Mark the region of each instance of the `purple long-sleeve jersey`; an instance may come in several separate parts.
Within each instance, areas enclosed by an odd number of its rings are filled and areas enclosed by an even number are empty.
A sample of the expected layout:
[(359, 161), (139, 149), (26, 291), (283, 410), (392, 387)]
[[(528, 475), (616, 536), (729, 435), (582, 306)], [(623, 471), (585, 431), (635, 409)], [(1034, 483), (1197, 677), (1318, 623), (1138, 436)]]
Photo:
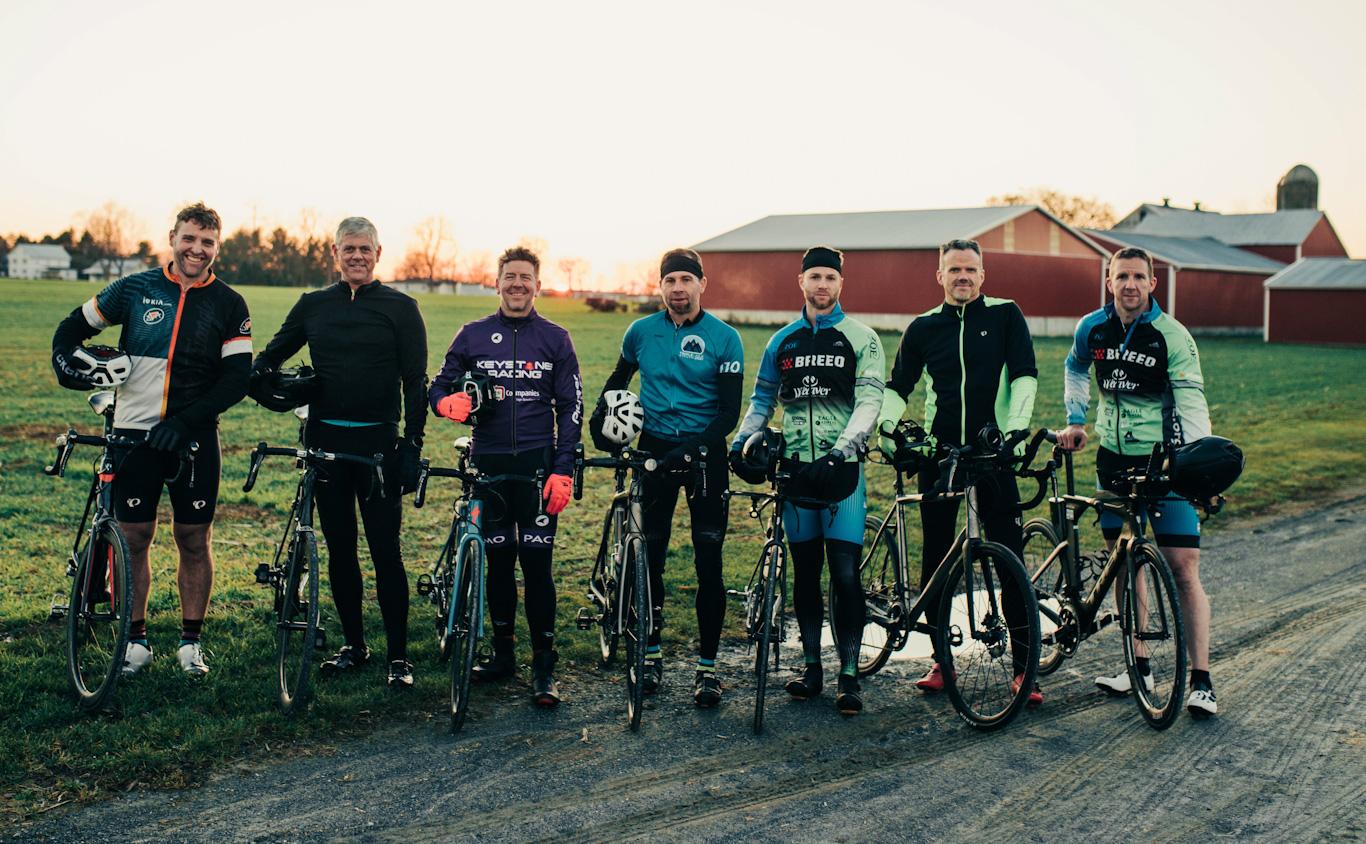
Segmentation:
[(516, 318), (504, 316), (501, 311), (463, 326), (452, 341), (439, 374), (432, 382), (428, 395), (433, 412), (441, 399), (457, 390), (466, 371), (484, 372), (494, 383), (494, 405), (473, 429), (473, 453), (500, 454), (554, 447), (553, 473), (567, 475), (572, 473), (574, 445), (580, 441), (582, 421), (582, 389), (579, 366), (571, 338), (563, 327), (542, 317), (534, 310), (526, 317)]

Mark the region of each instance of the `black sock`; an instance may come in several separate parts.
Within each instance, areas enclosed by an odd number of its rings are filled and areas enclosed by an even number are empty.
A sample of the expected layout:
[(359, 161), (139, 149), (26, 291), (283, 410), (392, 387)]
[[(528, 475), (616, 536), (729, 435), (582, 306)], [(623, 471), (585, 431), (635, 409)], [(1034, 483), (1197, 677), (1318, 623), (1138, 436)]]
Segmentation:
[(1135, 657), (1135, 663), (1139, 674), (1145, 676), (1151, 675), (1150, 658), (1140, 657)]
[(194, 642), (200, 641), (204, 620), (202, 619), (194, 619), (182, 618), (181, 643)]
[(1193, 689), (1202, 689), (1212, 691), (1212, 684), (1209, 672), (1206, 670), (1198, 670), (1192, 669), (1191, 674), (1191, 684)]

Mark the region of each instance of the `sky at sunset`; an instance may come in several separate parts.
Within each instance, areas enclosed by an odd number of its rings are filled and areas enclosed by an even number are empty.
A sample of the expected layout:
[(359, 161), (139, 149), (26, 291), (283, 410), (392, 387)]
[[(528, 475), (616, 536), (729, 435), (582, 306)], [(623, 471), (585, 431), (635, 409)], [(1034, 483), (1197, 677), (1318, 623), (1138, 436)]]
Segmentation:
[(543, 238), (554, 258), (580, 255), (609, 284), (620, 265), (636, 264), (768, 214), (981, 205), (989, 196), (1041, 185), (1098, 198), (1122, 215), (1146, 200), (1239, 213), (1272, 209), (1276, 179), (1297, 162), (1311, 165), (1321, 177), (1320, 202), (1353, 256), (1366, 257), (1366, 62), (1360, 50), (1366, 4), (1335, 2), (962, 3), (920, 2), (464, 3), (238, 2), (219, 4), (0, 1), (0, 162), (0, 234), (57, 232), (109, 200), (129, 209), (158, 247), (178, 206), (201, 198), (221, 211), (226, 226), (297, 224), (305, 207), (327, 228), (351, 213), (374, 219), (386, 249), (380, 275), (396, 266), (421, 219), (444, 214), (461, 249), (497, 252), (523, 236)]

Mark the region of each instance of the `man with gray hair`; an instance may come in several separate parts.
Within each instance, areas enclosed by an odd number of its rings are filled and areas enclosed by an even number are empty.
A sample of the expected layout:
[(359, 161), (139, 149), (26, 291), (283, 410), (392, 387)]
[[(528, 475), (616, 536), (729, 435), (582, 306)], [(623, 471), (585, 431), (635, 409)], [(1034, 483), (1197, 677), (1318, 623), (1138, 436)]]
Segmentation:
[[(370, 471), (352, 464), (337, 464), (319, 479), (316, 495), (317, 509), (327, 547), (329, 580), (346, 642), (338, 653), (321, 665), (324, 677), (358, 668), (370, 660), (363, 629), (362, 604), (364, 589), (357, 553), (359, 508), (375, 570), (376, 589), (386, 634), (389, 687), (409, 689), (414, 683), (406, 649), (409, 590), (399, 542), (401, 496), (415, 489), (426, 414), (426, 330), (416, 301), (375, 280), (375, 268), (382, 251), (375, 226), (365, 218), (349, 217), (339, 225), (333, 250), (342, 281), (301, 297), (253, 367), (251, 396), (268, 393), (279, 367), (307, 344), (320, 386), (311, 404), (305, 437), (309, 447), (357, 455), (385, 454), (385, 489), (373, 491)], [(399, 436), (400, 408), (404, 432)]]

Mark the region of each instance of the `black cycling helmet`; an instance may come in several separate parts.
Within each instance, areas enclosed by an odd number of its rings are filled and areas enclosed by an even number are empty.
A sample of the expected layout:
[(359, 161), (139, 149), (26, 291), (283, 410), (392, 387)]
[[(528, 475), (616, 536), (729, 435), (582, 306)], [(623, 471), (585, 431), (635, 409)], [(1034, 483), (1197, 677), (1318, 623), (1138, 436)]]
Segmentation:
[(1215, 436), (1208, 436), (1176, 448), (1172, 451), (1168, 467), (1171, 489), (1179, 495), (1198, 501), (1207, 501), (1227, 490), (1240, 476), (1244, 466), (1244, 456), (1238, 446), (1226, 438)]
[(306, 364), (297, 367), (278, 370), (261, 370), (253, 372), (249, 392), (252, 398), (261, 406), (276, 412), (286, 412), (308, 404), (320, 394), (321, 384), (314, 370)]
[(732, 460), (732, 469), (738, 477), (750, 484), (760, 484), (771, 478), (784, 449), (784, 441), (781, 432), (770, 427), (755, 432), (745, 441), (738, 454), (738, 458)]
[(476, 371), (467, 371), (462, 377), (459, 386), (461, 391), (469, 395), (471, 399), (471, 408), (468, 420), (472, 424), (491, 413), (495, 396), (495, 386), (492, 378), (484, 373)]

